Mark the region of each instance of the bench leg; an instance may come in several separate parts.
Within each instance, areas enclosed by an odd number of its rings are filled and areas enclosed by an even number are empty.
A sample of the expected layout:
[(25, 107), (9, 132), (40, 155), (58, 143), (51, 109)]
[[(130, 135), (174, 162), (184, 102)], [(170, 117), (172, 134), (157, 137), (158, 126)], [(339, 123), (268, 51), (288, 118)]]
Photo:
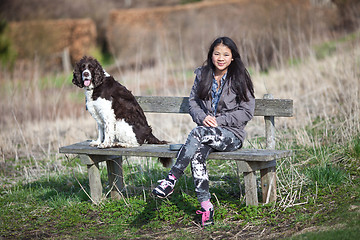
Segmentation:
[(260, 170), (261, 178), (262, 191), (263, 199), (263, 203), (267, 204), (267, 203), (276, 201), (276, 167), (269, 167), (271, 168), (262, 169)]
[(249, 205), (253, 205), (257, 206), (258, 204), (258, 197), (256, 183), (256, 176), (255, 171), (251, 171), (253, 172), (244, 172), (245, 193), (246, 203), (247, 207)]
[(124, 187), (123, 175), (122, 162), (122, 157), (120, 156), (109, 156), (106, 162), (107, 166), (108, 177), (109, 181), (109, 185), (111, 189), (110, 196), (114, 199), (120, 199), (121, 195), (119, 193)]
[(90, 189), (91, 197), (95, 203), (99, 203), (101, 201), (102, 195), (102, 190), (103, 192), (101, 181), (99, 168), (99, 164), (97, 163), (91, 165), (87, 165), (88, 169), (88, 173)]
[[(260, 170), (261, 177), (261, 181), (263, 197), (263, 203), (267, 204), (267, 203), (276, 201), (276, 167), (274, 166), (272, 167), (271, 167)], [(266, 147), (266, 149), (275, 149), (276, 142), (275, 139), (275, 120), (274, 116), (264, 116), (265, 124)], [(270, 94), (265, 94), (263, 99), (273, 99), (274, 97)]]
[(89, 156), (85, 155), (80, 155), (80, 158), (82, 163), (87, 165), (88, 170), (88, 174), (90, 190), (90, 195), (93, 202), (97, 204), (101, 201), (103, 188), (102, 187), (100, 174), (99, 165), (100, 160), (99, 156), (93, 155)]

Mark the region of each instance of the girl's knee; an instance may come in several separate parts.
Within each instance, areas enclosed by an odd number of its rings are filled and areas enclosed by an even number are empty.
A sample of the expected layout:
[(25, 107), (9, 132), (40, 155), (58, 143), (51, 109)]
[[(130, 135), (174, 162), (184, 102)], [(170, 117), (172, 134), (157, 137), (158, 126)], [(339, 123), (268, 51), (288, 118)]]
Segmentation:
[(191, 132), (190, 133), (191, 136), (196, 136), (194, 137), (200, 138), (207, 132), (208, 128), (203, 126), (198, 126), (194, 128), (193, 128)]

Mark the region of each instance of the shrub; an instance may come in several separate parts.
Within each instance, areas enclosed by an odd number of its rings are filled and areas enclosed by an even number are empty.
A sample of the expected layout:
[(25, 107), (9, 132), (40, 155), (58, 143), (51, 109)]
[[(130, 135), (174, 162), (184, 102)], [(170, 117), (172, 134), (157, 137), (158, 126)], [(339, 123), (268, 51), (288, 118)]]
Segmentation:
[(9, 66), (13, 65), (14, 62), (16, 57), (16, 52), (13, 48), (10, 40), (7, 34), (8, 28), (7, 22), (4, 20), (0, 20), (0, 61), (3, 66)]

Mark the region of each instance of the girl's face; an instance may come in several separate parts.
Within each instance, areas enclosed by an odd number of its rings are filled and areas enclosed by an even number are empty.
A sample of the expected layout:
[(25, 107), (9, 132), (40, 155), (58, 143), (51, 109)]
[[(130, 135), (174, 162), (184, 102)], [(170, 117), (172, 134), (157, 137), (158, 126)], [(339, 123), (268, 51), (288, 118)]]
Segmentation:
[(221, 74), (221, 75), (225, 74), (227, 70), (233, 59), (231, 50), (225, 45), (221, 43), (222, 44), (219, 44), (214, 48), (212, 56), (212, 61), (215, 67), (215, 74)]

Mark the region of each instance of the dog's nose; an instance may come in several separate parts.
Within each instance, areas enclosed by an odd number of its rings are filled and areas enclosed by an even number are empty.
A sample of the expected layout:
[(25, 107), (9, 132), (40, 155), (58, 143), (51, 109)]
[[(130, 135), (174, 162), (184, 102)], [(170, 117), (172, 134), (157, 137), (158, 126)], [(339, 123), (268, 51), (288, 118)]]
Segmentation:
[(87, 69), (85, 69), (82, 73), (82, 78), (85, 79), (91, 79), (91, 72)]

